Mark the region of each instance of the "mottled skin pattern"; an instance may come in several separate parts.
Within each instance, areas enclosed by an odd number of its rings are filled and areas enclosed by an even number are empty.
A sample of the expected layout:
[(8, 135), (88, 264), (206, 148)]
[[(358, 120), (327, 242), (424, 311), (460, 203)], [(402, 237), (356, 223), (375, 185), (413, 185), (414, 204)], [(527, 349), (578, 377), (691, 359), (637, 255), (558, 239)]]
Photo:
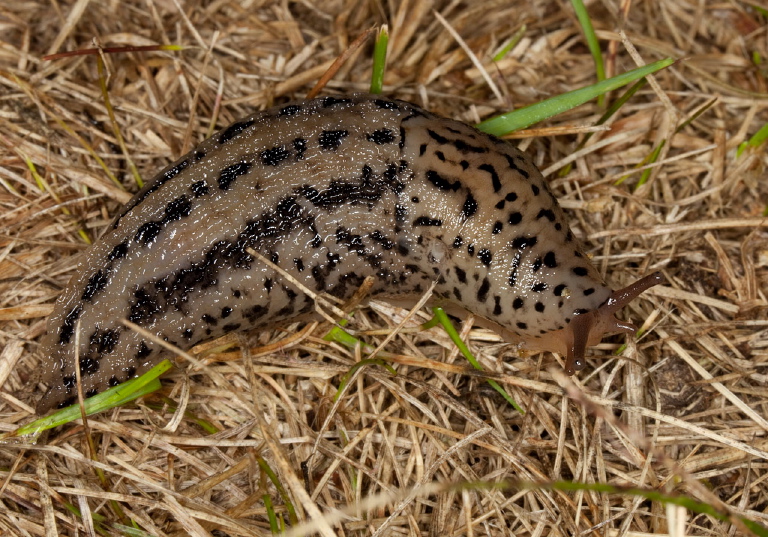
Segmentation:
[[(165, 170), (127, 204), (106, 234), (87, 252), (50, 318), (42, 352), (44, 358), (42, 379), (50, 388), (38, 405), (38, 412), (75, 402), (75, 331), (80, 324), (79, 361), (84, 392), (90, 396), (142, 373), (161, 360), (161, 349), (120, 324), (126, 318), (183, 349), (230, 331), (253, 329), (313, 312), (312, 300), (244, 250), (251, 246), (313, 290), (348, 299), (368, 274), (377, 277), (371, 296), (392, 296), (400, 302), (414, 302), (436, 279), (435, 302), (470, 311), (525, 348), (566, 352), (571, 344), (566, 328), (575, 316), (598, 309), (613, 294), (581, 252), (553, 195), (528, 157), (513, 146), (456, 121), (439, 118), (411, 104), (364, 94), (299, 102), (259, 112), (228, 127)], [(587, 331), (585, 337), (592, 343), (603, 335)]]

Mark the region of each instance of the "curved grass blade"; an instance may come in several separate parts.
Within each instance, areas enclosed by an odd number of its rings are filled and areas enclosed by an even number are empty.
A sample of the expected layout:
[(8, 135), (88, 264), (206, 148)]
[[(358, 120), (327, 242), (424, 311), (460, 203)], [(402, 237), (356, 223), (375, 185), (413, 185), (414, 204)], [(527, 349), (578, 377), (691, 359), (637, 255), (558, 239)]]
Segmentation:
[(525, 128), (537, 122), (573, 108), (609, 91), (614, 90), (660, 70), (674, 63), (673, 59), (667, 58), (622, 74), (587, 87), (577, 89), (523, 108), (494, 117), (484, 121), (477, 125), (478, 129), (489, 134), (500, 136), (519, 129)]

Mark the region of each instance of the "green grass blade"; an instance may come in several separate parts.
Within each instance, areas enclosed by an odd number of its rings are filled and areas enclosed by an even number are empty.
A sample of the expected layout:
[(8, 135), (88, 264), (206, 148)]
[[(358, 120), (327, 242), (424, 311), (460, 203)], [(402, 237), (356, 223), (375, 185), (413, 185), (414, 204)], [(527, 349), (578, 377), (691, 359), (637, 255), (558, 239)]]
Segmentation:
[[(122, 405), (139, 397), (157, 390), (161, 387), (158, 377), (170, 369), (172, 365), (170, 361), (164, 360), (139, 377), (109, 389), (84, 401), (86, 415), (90, 415)], [(81, 418), (79, 405), (75, 404), (60, 410), (49, 416), (39, 419), (16, 430), (5, 437), (36, 435), (45, 430), (62, 425)]]
[[(597, 80), (601, 81), (605, 80), (605, 72), (601, 49), (590, 18), (582, 0), (571, 0), (575, 12), (583, 31), (588, 47), (593, 58)], [(604, 93), (598, 96), (598, 105), (602, 107), (604, 99)]]
[(527, 30), (527, 25), (523, 24), (521, 28), (517, 31), (515, 33), (501, 49), (492, 59), (494, 62), (498, 62), (502, 60), (520, 41), (524, 35)]
[(614, 90), (633, 82), (668, 66), (674, 63), (673, 59), (667, 58), (583, 88), (577, 89), (523, 108), (497, 116), (484, 121), (477, 126), (479, 130), (497, 136), (501, 136), (510, 132), (527, 127), (537, 122), (573, 108), (609, 91)]
[(382, 93), (383, 87), (383, 81), (386, 65), (386, 56), (389, 36), (387, 24), (381, 26), (374, 48), (372, 74), (370, 89), (370, 93), (374, 94), (378, 94)]
[[(435, 306), (432, 311), (439, 324), (440, 324), (463, 355), (476, 370), (484, 370), (481, 365), (474, 356), (459, 335), (452, 323), (443, 309)], [(486, 381), (514, 408), (523, 415), (525, 412), (499, 384), (491, 378)]]

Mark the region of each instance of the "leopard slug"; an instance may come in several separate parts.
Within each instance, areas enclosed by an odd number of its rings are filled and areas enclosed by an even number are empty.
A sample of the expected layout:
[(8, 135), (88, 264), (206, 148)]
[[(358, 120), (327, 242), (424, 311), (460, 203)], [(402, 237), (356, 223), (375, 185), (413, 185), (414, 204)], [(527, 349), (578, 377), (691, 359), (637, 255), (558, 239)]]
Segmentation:
[(441, 118), (407, 102), (363, 94), (320, 98), (275, 107), (235, 122), (162, 171), (120, 211), (104, 235), (85, 253), (72, 280), (57, 301), (43, 341), (41, 380), (50, 387), (38, 404), (38, 413), (76, 401), (75, 363), (79, 363), (84, 394), (88, 397), (143, 373), (161, 359), (161, 348), (120, 323), (125, 318), (183, 349), (231, 331), (254, 329), (312, 313), (314, 301), (245, 250), (252, 247), (311, 289), (347, 300), (368, 275), (376, 277), (371, 296), (412, 304), (436, 280), (432, 303), (471, 313), (521, 349), (554, 351), (566, 356), (566, 372), (583, 367), (585, 347), (598, 343), (605, 332), (634, 332), (634, 325), (617, 320), (613, 314), (644, 290), (663, 281), (656, 272), (617, 292), (612, 291), (585, 257), (556, 200), (529, 157), (509, 143), (454, 120)]

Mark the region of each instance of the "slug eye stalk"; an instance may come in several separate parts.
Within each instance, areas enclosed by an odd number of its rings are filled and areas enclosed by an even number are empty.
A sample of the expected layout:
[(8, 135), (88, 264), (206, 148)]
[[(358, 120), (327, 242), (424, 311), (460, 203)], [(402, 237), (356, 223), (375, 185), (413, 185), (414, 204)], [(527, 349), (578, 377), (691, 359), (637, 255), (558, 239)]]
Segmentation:
[(642, 278), (622, 289), (614, 291), (608, 299), (597, 309), (574, 317), (568, 327), (570, 334), (566, 355), (565, 370), (566, 374), (571, 375), (585, 367), (585, 354), (587, 346), (597, 344), (606, 333), (636, 333), (637, 327), (630, 323), (619, 320), (615, 317), (615, 313), (649, 288), (664, 283), (665, 279), (661, 272), (657, 271)]

